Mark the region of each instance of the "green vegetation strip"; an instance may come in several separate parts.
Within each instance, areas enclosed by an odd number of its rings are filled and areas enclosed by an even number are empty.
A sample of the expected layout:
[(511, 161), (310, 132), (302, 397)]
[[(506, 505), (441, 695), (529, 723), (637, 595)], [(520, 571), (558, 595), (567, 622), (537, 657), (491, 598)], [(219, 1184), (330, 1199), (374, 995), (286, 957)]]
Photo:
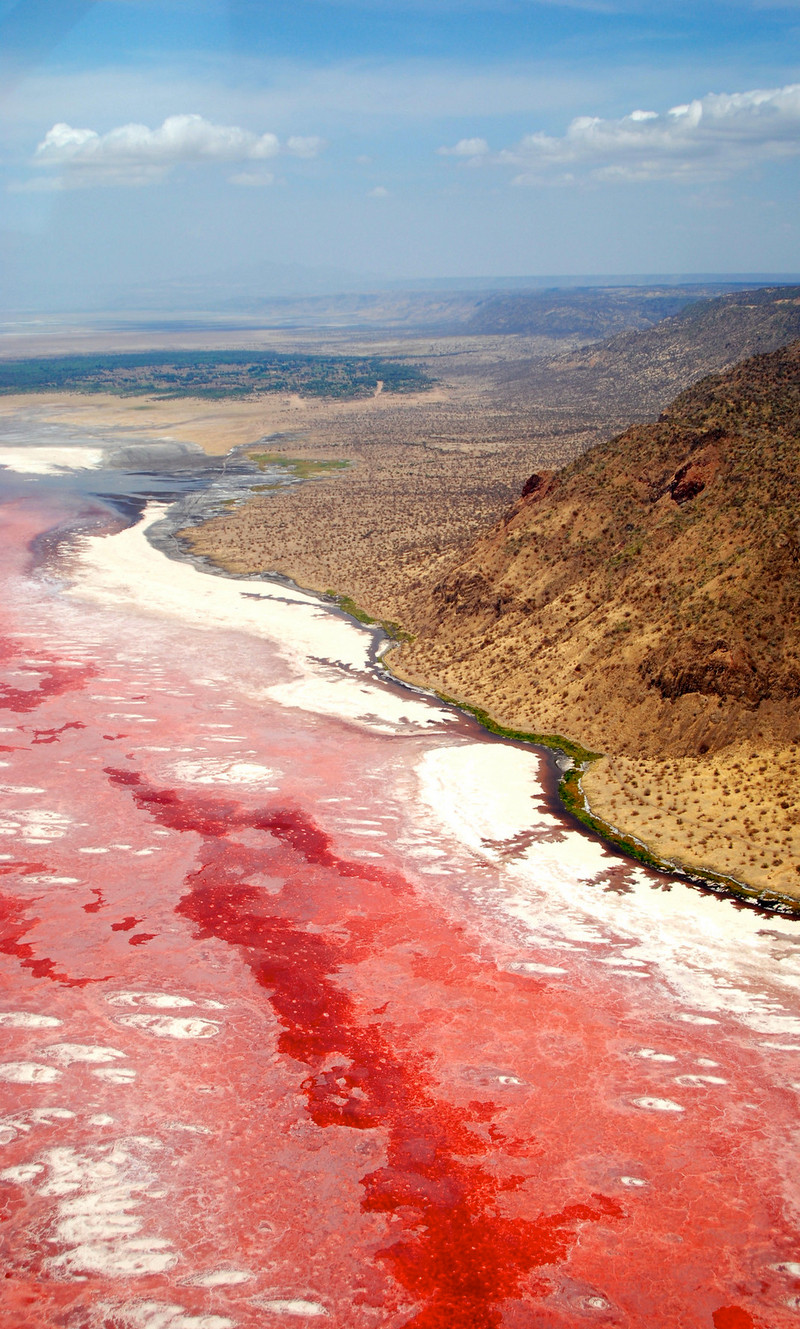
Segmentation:
[(749, 886), (735, 879), (706, 869), (692, 868), (659, 857), (634, 838), (616, 830), (589, 810), (581, 781), (587, 767), (601, 756), (562, 736), (539, 734), (509, 728), (499, 724), (483, 709), (438, 692), (440, 700), (474, 716), (482, 726), (490, 732), (513, 741), (529, 743), (563, 753), (577, 763), (560, 778), (558, 789), (559, 795), (566, 810), (606, 843), (649, 868), (672, 875), (678, 872), (696, 882), (703, 882), (754, 903), (783, 912), (800, 912), (800, 902), (793, 897), (777, 892)]
[(356, 603), (350, 596), (338, 594), (332, 590), (328, 590), (324, 593), (336, 603), (338, 607), (350, 616), (364, 625), (380, 627), (394, 642), (412, 642), (414, 637), (394, 621), (388, 620), (375, 619), (360, 607)]
[(558, 735), (538, 734), (510, 728), (501, 725), (484, 710), (441, 693), (436, 693), (442, 701), (472, 715), (489, 732), (516, 742), (525, 742), (562, 752), (576, 762), (585, 765), (599, 758), (603, 754), (593, 753), (571, 740)]
[(795, 913), (800, 912), (800, 903), (796, 898), (774, 891), (750, 886), (735, 879), (708, 869), (690, 868), (682, 864), (660, 858), (635, 839), (614, 829), (606, 822), (591, 813), (580, 781), (586, 768), (585, 764), (573, 768), (564, 774), (559, 784), (559, 794), (566, 809), (605, 842), (637, 860), (644, 866), (673, 875), (677, 872), (696, 882), (704, 882), (750, 902), (785, 913), (789, 910)]
[(415, 365), (369, 357), (289, 354), (274, 352), (234, 351), (183, 352), (176, 351), (103, 355), (80, 355), (0, 361), (0, 395), (54, 391), (74, 391), (120, 395), (154, 395), (164, 399), (187, 397), (240, 398), (276, 392), (292, 392), (308, 397), (357, 398), (375, 395), (380, 383), (387, 393), (415, 392), (431, 386), (433, 380)]
[(298, 478), (305, 479), (321, 474), (333, 471), (340, 471), (346, 469), (351, 464), (346, 460), (323, 460), (296, 458), (290, 458), (274, 453), (248, 453), (249, 458), (257, 464), (262, 471), (270, 467), (282, 467)]
[[(558, 788), (559, 795), (566, 810), (606, 843), (649, 868), (672, 875), (679, 873), (695, 882), (708, 884), (744, 900), (778, 912), (800, 913), (800, 901), (778, 892), (751, 887), (735, 879), (706, 869), (692, 868), (658, 857), (637, 840), (616, 830), (589, 810), (581, 779), (588, 766), (602, 756), (563, 736), (528, 732), (501, 725), (485, 710), (435, 690), (435, 695), (444, 703), (473, 716), (488, 732), (511, 741), (528, 743), (562, 753), (576, 764), (561, 777)], [(327, 590), (325, 594), (350, 616), (365, 625), (381, 627), (392, 640), (399, 643), (413, 641), (414, 637), (398, 624), (388, 620), (377, 620), (360, 607), (351, 597)], [(381, 662), (387, 672), (393, 673), (385, 655)]]

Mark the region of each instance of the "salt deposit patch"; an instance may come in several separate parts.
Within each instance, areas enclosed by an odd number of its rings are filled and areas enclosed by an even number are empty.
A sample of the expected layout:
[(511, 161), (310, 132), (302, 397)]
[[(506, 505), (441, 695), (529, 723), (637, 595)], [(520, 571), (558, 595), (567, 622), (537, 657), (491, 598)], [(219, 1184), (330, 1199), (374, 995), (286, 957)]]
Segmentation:
[(433, 706), (428, 702), (411, 694), (406, 696), (381, 687), (319, 661), (312, 672), (304, 663), (305, 673), (300, 678), (264, 689), (263, 696), (284, 707), (293, 707), (314, 714), (321, 714), (349, 722), (372, 732), (391, 734), (417, 731), (421, 728), (439, 727), (453, 722), (456, 718), (452, 713)]
[(110, 1005), (133, 1006), (145, 1005), (160, 1008), (181, 1008), (192, 1007), (197, 1004), (191, 999), (182, 995), (159, 992), (150, 993), (146, 992), (130, 991), (118, 993), (106, 999)]
[(61, 1077), (62, 1072), (53, 1067), (30, 1061), (0, 1063), (0, 1081), (11, 1083), (24, 1084), (53, 1083)]
[[(533, 941), (543, 944), (577, 943), (582, 948), (607, 946), (612, 938), (631, 977), (657, 974), (668, 982), (681, 1011), (674, 1017), (686, 1024), (714, 1027), (722, 1015), (732, 1015), (761, 1034), (800, 1035), (795, 1003), (800, 979), (800, 947), (787, 956), (782, 949), (783, 938), (793, 939), (795, 921), (776, 917), (766, 932), (758, 913), (721, 907), (718, 898), (676, 881), (665, 891), (662, 881), (642, 868), (634, 867), (538, 808), (543, 792), (539, 779), (536, 754), (501, 745), (461, 744), (426, 752), (416, 768), (421, 814), (482, 862), (491, 861), (498, 873), (498, 888), (482, 899), (495, 915), (527, 926)], [(625, 892), (605, 888), (609, 867), (625, 869)], [(502, 841), (515, 841), (520, 847), (512, 858), (503, 858)]]
[(707, 1085), (724, 1085), (729, 1082), (721, 1077), (712, 1075), (694, 1074), (684, 1074), (675, 1077), (675, 1083), (682, 1086), (693, 1087), (701, 1087)]
[(97, 1063), (107, 1063), (126, 1056), (124, 1052), (114, 1048), (91, 1044), (64, 1043), (50, 1046), (42, 1050), (42, 1054), (51, 1058), (64, 1065), (69, 1065), (74, 1062)]
[[(338, 616), (311, 595), (293, 588), (262, 583), (254, 600), (252, 580), (216, 577), (187, 564), (169, 560), (148, 542), (145, 531), (161, 517), (164, 508), (152, 504), (146, 521), (120, 532), (112, 537), (85, 537), (81, 547), (79, 580), (63, 594), (115, 606), (123, 603), (145, 616), (164, 616), (206, 631), (239, 630), (270, 641), (294, 672), (294, 682), (265, 689), (264, 694), (281, 705), (346, 719), (378, 732), (410, 731), (450, 724), (458, 717), (418, 696), (373, 682), (368, 672), (373, 633)], [(197, 685), (219, 686), (225, 679), (196, 679)]]
[(10, 1012), (0, 1012), (0, 1026), (19, 1028), (53, 1028), (61, 1025), (62, 1021), (55, 1017), (30, 1012), (12, 1011)]
[(104, 1081), (110, 1084), (119, 1085), (130, 1084), (136, 1077), (137, 1073), (133, 1068), (111, 1067), (104, 1067), (95, 1069), (91, 1072), (95, 1077)]
[(279, 777), (279, 773), (273, 769), (256, 763), (246, 762), (228, 762), (223, 759), (210, 758), (193, 761), (185, 761), (177, 763), (170, 769), (173, 777), (185, 783), (208, 784), (222, 783), (250, 785), (258, 786)]
[(26, 882), (32, 882), (36, 884), (51, 885), (57, 885), (78, 884), (81, 879), (67, 876), (61, 876), (49, 874), (43, 874), (39, 875), (26, 875)]
[(554, 966), (532, 961), (523, 961), (514, 963), (508, 966), (509, 970), (514, 972), (547, 975), (560, 975), (568, 972), (562, 967)]
[(0, 819), (0, 835), (12, 835), (31, 842), (44, 842), (63, 837), (71, 825), (71, 819), (60, 812), (38, 809), (15, 810), (12, 814)]
[(670, 1099), (646, 1096), (632, 1099), (634, 1105), (644, 1110), (672, 1113), (682, 1113), (685, 1109), (679, 1104)]
[(219, 1033), (221, 1026), (216, 1022), (190, 1017), (174, 1017), (143, 1013), (118, 1017), (117, 1022), (128, 1027), (133, 1027), (160, 1037), (182, 1040), (209, 1038)]
[(82, 446), (66, 447), (40, 447), (34, 446), (22, 447), (0, 446), (0, 465), (18, 473), (43, 475), (61, 473), (72, 470), (94, 469), (102, 464), (104, 454), (101, 449)]
[(436, 748), (425, 753), (417, 768), (420, 800), (434, 813), (438, 822), (454, 833), (459, 841), (482, 857), (499, 858), (490, 844), (510, 840), (534, 826), (557, 827), (556, 818), (536, 810), (534, 800), (542, 797), (542, 789), (539, 777), (540, 759), (533, 753), (513, 748), (480, 743)]
[(180, 1304), (143, 1300), (139, 1300), (120, 1306), (105, 1305), (101, 1308), (107, 1323), (111, 1322), (123, 1329), (235, 1329), (236, 1322), (226, 1317), (206, 1314), (195, 1315), (189, 1312)]
[(163, 1273), (177, 1262), (178, 1256), (170, 1242), (157, 1236), (141, 1235), (146, 1222), (143, 1215), (135, 1210), (157, 1181), (152, 1159), (162, 1147), (159, 1140), (138, 1136), (109, 1145), (84, 1149), (61, 1147), (42, 1152), (40, 1159), (47, 1169), (47, 1176), (36, 1192), (41, 1197), (57, 1201), (46, 1237), (61, 1250), (49, 1262), (52, 1270), (69, 1275), (98, 1274), (115, 1277)]
[(233, 1286), (252, 1280), (253, 1274), (244, 1270), (230, 1269), (218, 1269), (197, 1276), (190, 1281), (194, 1285), (204, 1287)]
[(295, 1316), (319, 1317), (328, 1315), (328, 1311), (321, 1303), (298, 1298), (289, 1298), (291, 1299), (258, 1300), (254, 1303), (273, 1313)]
[(61, 1121), (74, 1119), (75, 1115), (70, 1109), (56, 1107), (46, 1107), (24, 1110), (0, 1119), (0, 1144), (7, 1144), (18, 1136), (27, 1134), (38, 1126), (49, 1126)]
[(45, 1170), (41, 1164), (31, 1163), (23, 1164), (12, 1166), (0, 1171), (0, 1180), (22, 1185), (34, 1179), (39, 1174)]

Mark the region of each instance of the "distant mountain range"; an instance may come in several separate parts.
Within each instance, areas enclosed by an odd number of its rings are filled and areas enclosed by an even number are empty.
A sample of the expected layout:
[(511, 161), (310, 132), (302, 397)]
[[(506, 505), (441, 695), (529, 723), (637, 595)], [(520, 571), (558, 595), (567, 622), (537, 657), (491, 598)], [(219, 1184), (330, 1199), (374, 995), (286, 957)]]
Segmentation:
[(756, 274), (660, 277), (528, 277), (524, 276), (391, 280), (374, 273), (358, 273), (331, 265), (262, 259), (254, 263), (232, 263), (212, 271), (129, 270), (130, 255), (97, 254), (90, 276), (68, 261), (40, 234), (4, 231), (0, 232), (0, 315), (57, 313), (167, 317), (238, 316), (274, 327), (413, 327), (482, 334), (507, 332), (550, 337), (598, 338), (625, 328), (646, 327), (694, 299), (732, 289), (762, 285), (769, 279)]
[(536, 421), (556, 420), (561, 429), (567, 421), (577, 431), (604, 427), (610, 432), (636, 420), (653, 419), (675, 395), (704, 374), (718, 372), (755, 353), (775, 349), (800, 336), (800, 285), (731, 292), (709, 299), (696, 300), (648, 329), (625, 331), (554, 358), (510, 365), (504, 380), (505, 395), (526, 404)]

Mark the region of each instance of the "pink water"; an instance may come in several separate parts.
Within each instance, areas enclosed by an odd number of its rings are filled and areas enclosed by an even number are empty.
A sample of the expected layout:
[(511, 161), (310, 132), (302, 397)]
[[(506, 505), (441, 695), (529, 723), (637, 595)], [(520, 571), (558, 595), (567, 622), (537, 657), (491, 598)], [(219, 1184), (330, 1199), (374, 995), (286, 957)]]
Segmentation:
[(458, 771), (462, 756), (487, 773), (486, 808), (499, 797), (493, 759), (518, 754), (459, 719), (378, 723), (399, 694), (364, 676), (365, 718), (344, 720), (266, 694), (295, 677), (285, 642), (236, 628), (210, 630), (162, 610), (66, 593), (87, 578), (78, 555), (58, 580), (35, 571), (30, 542), (60, 516), (29, 501), (7, 504), (2, 523), (2, 953), (0, 1151), (5, 1323), (27, 1329), (253, 1329), (257, 1326), (561, 1329), (593, 1323), (647, 1328), (789, 1329), (800, 1307), (796, 1165), (799, 1038), (796, 927), (636, 871), (554, 816), (544, 792), (531, 805), (531, 833), (476, 834), (482, 799), (459, 832), (458, 813), (475, 782), (439, 811), (425, 771)]

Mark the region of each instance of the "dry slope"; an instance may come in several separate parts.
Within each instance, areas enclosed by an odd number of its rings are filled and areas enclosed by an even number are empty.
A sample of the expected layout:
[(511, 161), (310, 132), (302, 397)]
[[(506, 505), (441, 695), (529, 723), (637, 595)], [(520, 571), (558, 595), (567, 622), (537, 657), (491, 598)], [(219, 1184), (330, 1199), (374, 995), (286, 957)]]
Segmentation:
[(591, 771), (586, 786), (596, 806), (615, 824), (694, 866), (715, 868), (757, 885), (785, 891), (800, 891), (796, 761), (800, 724), (800, 341), (703, 380), (677, 398), (656, 424), (635, 426), (560, 471), (533, 475), (517, 503), (461, 564), (415, 604), (408, 623), (418, 638), (394, 656), (400, 671), (486, 708), (503, 724), (540, 732), (559, 732), (610, 756)]

